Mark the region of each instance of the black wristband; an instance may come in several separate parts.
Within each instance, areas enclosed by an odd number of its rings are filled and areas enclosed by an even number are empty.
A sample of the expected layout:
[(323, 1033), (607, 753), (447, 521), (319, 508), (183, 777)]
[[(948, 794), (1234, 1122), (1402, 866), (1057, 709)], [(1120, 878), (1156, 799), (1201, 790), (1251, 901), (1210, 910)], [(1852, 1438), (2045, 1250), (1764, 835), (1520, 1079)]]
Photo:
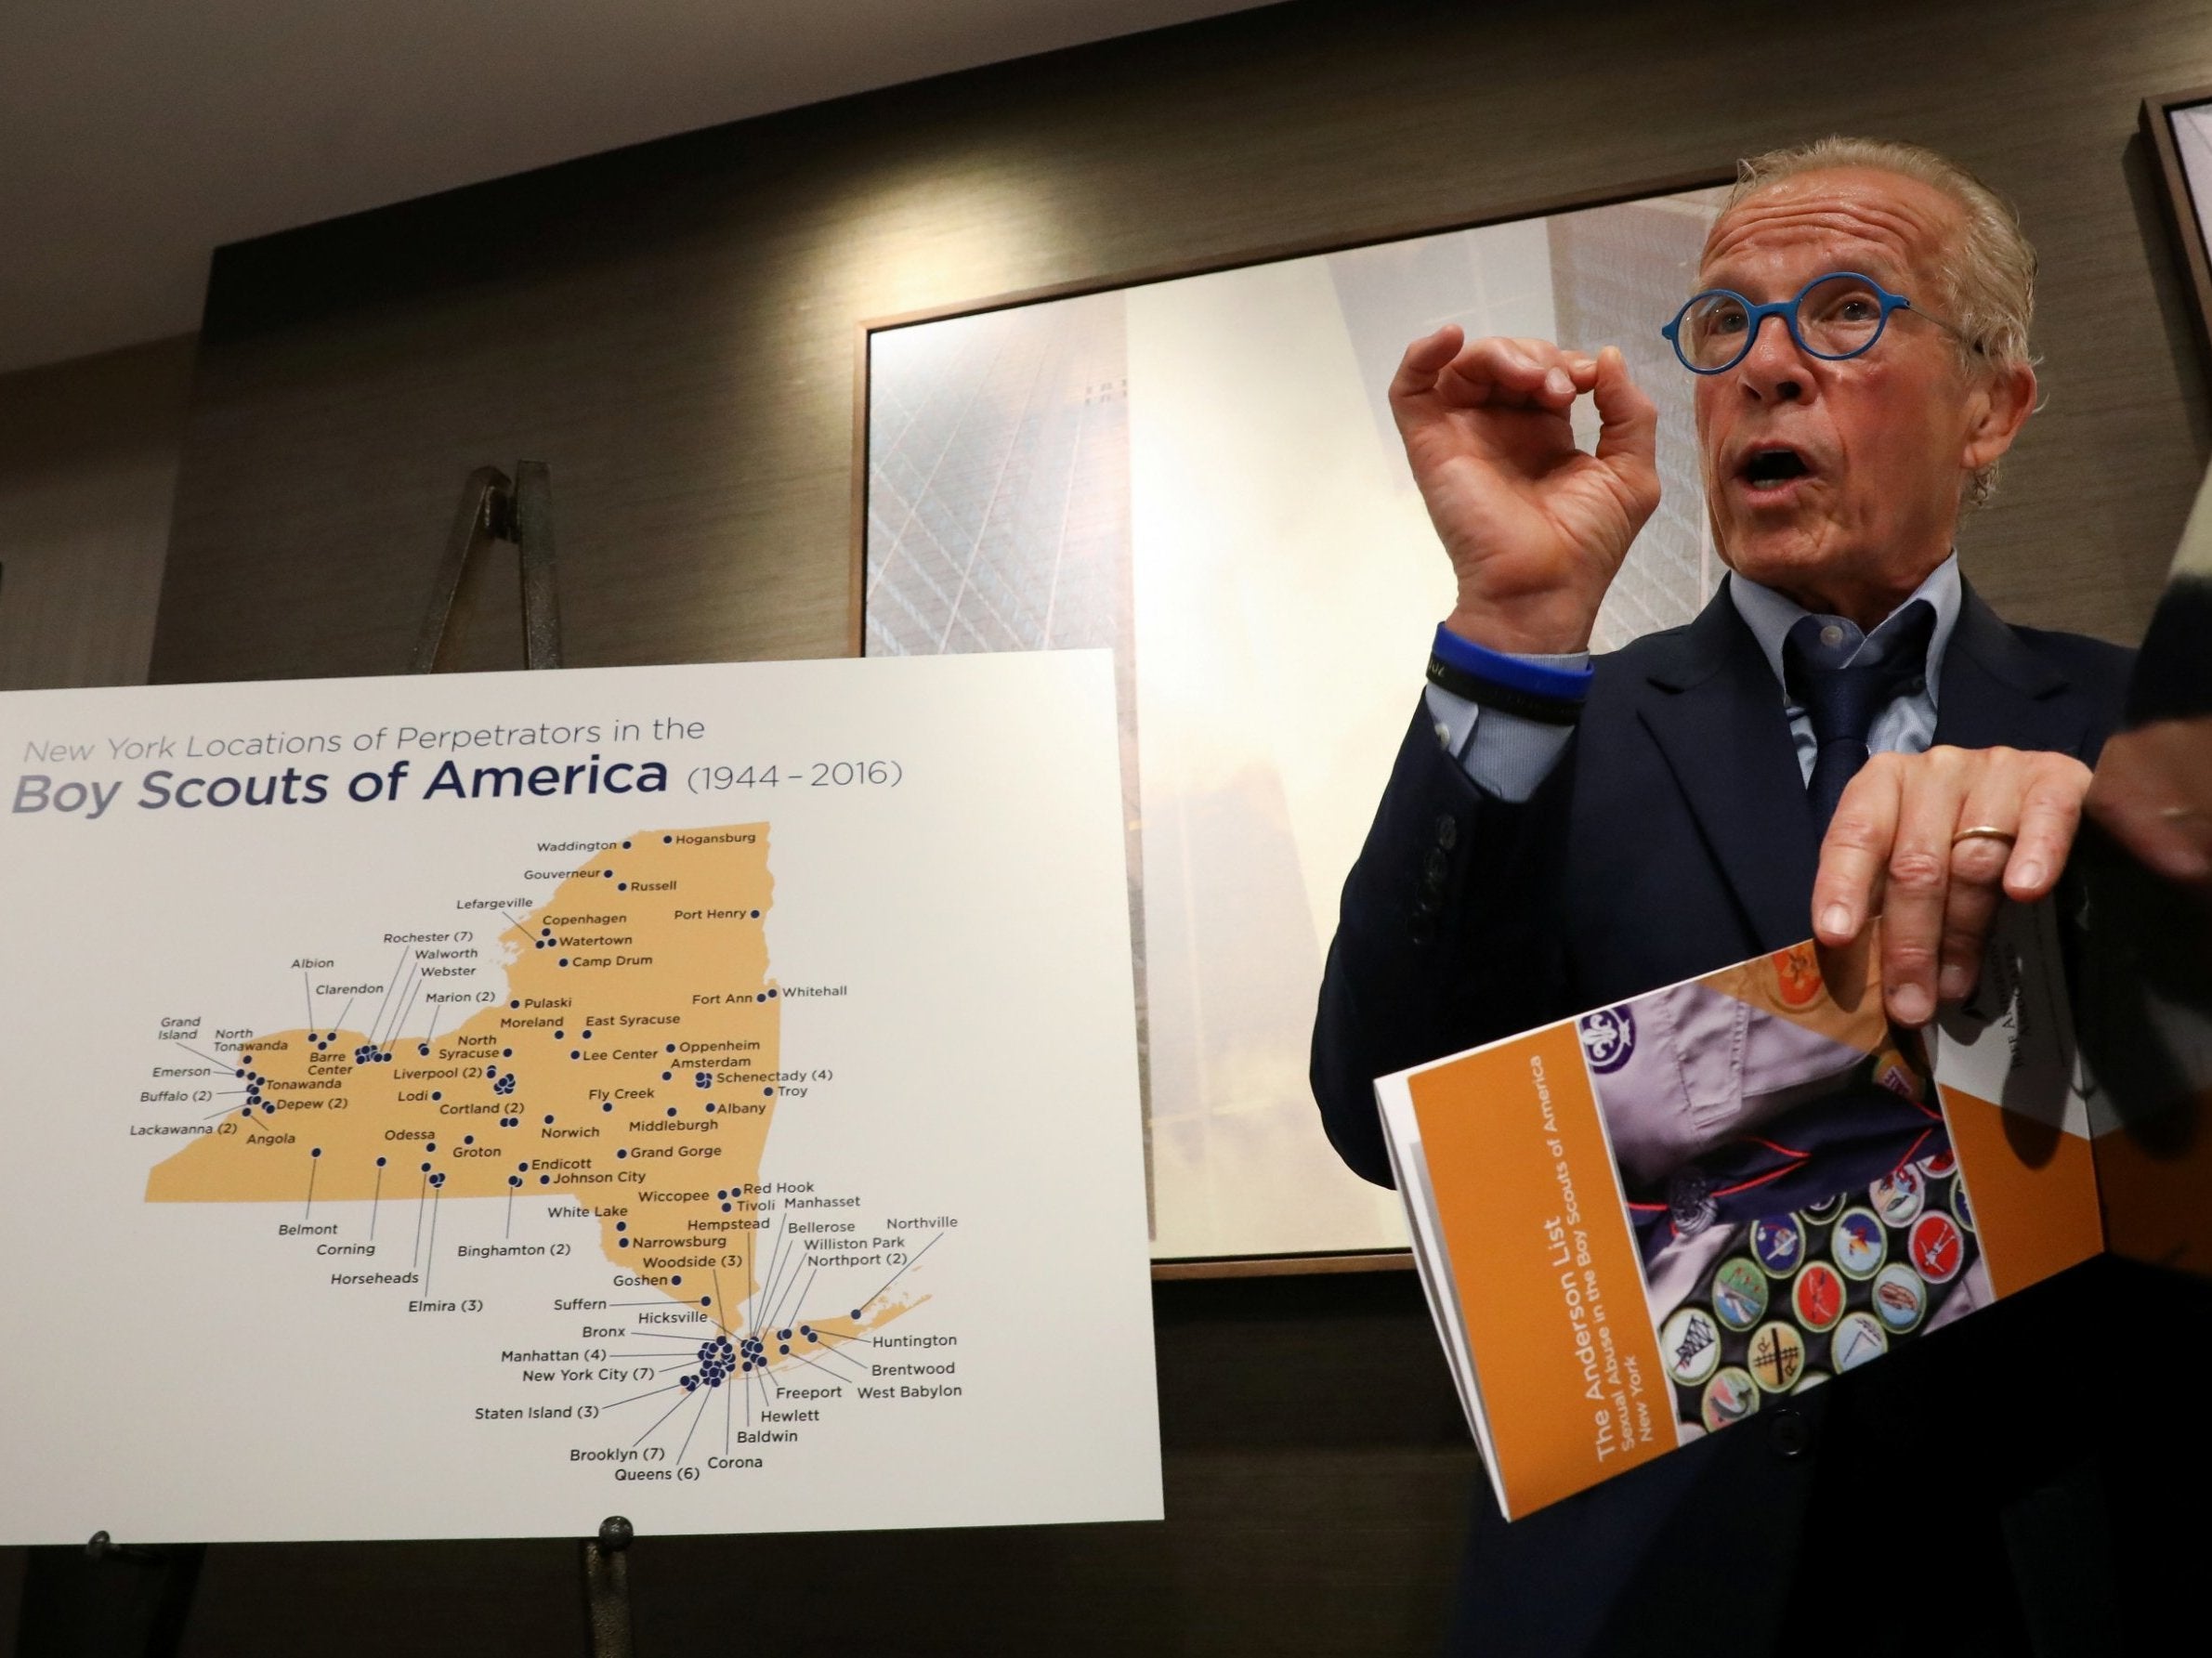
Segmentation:
[(1584, 705), (1579, 698), (1552, 698), (1505, 686), (1460, 669), (1433, 653), (1428, 661), (1427, 679), (1432, 685), (1480, 706), (1532, 721), (1553, 725), (1573, 725), (1577, 723)]

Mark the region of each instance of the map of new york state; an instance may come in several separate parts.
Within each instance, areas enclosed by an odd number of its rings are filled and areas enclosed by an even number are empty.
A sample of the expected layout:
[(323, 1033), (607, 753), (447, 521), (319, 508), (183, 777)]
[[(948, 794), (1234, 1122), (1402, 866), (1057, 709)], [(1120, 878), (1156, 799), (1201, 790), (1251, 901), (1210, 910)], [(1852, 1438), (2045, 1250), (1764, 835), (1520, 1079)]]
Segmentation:
[[(435, 1208), (458, 1198), (503, 1199), (513, 1218), (533, 1198), (593, 1217), (606, 1261), (697, 1314), (707, 1338), (682, 1386), (690, 1390), (805, 1364), (919, 1305), (877, 1294), (862, 1306), (811, 1306), (812, 1279), (787, 1275), (855, 1242), (851, 1213), (797, 1185), (770, 1192), (760, 1181), (763, 1153), (786, 1081), (779, 1068), (781, 989), (769, 978), (766, 929), (772, 900), (766, 823), (638, 831), (605, 847), (562, 880), (549, 901), (525, 914), (504, 911), (504, 991), (477, 1001), (480, 981), (434, 933), (414, 934), (369, 1025), (257, 1032), (237, 1044), (233, 1082), (242, 1101), (206, 1133), (151, 1168), (145, 1196), (152, 1203), (359, 1202)], [(401, 1035), (400, 996), (439, 997), (475, 1009), (438, 1035)]]

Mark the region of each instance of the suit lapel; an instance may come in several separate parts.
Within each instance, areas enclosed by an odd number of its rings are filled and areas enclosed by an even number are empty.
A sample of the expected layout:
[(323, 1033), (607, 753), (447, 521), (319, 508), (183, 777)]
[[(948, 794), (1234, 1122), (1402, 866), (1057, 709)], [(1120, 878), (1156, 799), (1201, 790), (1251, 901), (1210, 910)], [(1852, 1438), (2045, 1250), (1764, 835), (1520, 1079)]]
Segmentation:
[(2064, 676), (2026, 648), (2015, 633), (1968, 586), (1941, 672), (1935, 743), (1971, 749), (2002, 746), (2079, 753), (2088, 735), (2086, 711)]
[(1811, 811), (1779, 685), (1753, 634), (1737, 614), (1724, 586), (1658, 664), (1645, 671), (1649, 688), (1641, 688), (1639, 715), (1657, 744), (1714, 859), (1755, 937), (1771, 949), (1806, 938), (1817, 849)]

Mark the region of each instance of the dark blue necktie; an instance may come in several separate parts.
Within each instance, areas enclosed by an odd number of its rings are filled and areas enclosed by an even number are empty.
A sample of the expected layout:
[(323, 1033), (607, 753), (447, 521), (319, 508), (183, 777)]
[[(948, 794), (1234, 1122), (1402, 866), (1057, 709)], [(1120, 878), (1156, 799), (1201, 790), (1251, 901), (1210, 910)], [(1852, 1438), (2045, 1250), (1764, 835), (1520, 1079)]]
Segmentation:
[(1927, 646), (1936, 620), (1933, 607), (1924, 599), (1912, 601), (1885, 635), (1879, 662), (1835, 665), (1839, 650), (1822, 642), (1823, 618), (1808, 614), (1793, 624), (1784, 643), (1785, 678), (1790, 698), (1804, 709), (1815, 737), (1816, 752), (1808, 790), (1817, 829), (1824, 834), (1846, 787), (1868, 759), (1868, 733), (1880, 712), (1924, 679)]

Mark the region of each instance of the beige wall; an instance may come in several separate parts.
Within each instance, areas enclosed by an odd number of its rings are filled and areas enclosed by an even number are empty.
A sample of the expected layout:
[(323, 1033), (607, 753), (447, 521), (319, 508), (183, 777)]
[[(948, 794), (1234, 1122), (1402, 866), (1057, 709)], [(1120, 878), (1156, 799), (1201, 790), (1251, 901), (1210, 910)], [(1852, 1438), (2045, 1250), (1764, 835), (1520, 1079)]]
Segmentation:
[(147, 678), (196, 338), (187, 335), (0, 377), (0, 689), (137, 684)]

